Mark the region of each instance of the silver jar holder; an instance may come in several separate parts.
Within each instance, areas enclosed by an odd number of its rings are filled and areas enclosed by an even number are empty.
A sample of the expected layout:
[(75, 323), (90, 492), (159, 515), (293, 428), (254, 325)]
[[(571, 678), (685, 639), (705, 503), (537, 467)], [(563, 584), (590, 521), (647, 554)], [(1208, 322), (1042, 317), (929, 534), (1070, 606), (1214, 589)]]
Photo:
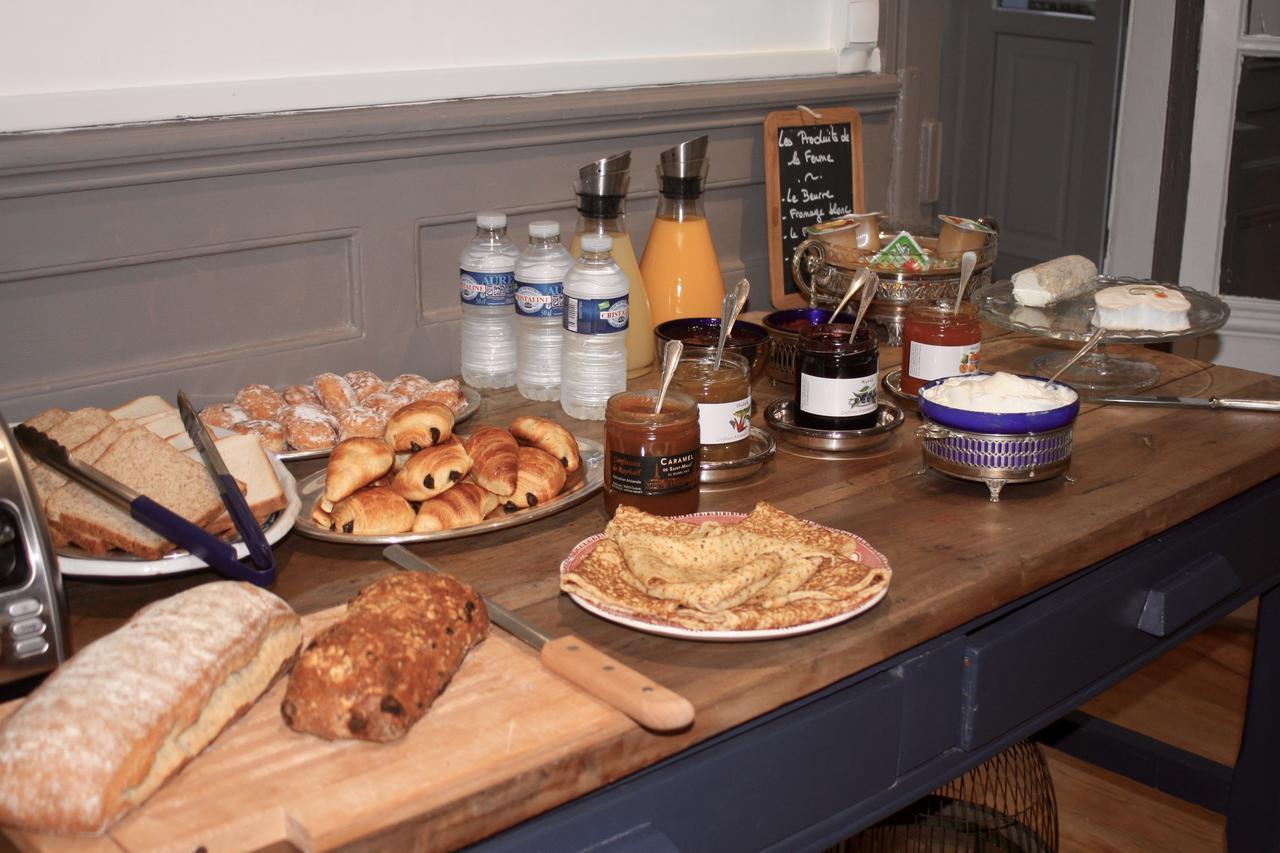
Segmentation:
[(943, 426), (925, 418), (925, 424), (917, 429), (917, 436), (922, 439), (924, 462), (928, 466), (955, 478), (984, 483), (988, 488), (991, 502), (998, 502), (1003, 488), (1007, 483), (1025, 483), (1050, 479), (1066, 472), (1069, 468), (1072, 448), (1072, 424), (1053, 430), (1031, 434), (1008, 435), (973, 432)]

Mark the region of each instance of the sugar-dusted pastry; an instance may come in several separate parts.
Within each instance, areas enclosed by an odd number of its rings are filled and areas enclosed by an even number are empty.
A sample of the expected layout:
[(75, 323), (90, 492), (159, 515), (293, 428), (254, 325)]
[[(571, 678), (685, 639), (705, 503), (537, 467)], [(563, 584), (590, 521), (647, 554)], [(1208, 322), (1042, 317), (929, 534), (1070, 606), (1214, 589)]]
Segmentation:
[(242, 434), (252, 434), (258, 437), (264, 449), (274, 453), (284, 452), (286, 445), (286, 434), (283, 426), (279, 421), (263, 419), (251, 419), (238, 422), (231, 427), (233, 431)]
[(229, 403), (219, 403), (206, 406), (199, 414), (199, 418), (206, 426), (226, 429), (230, 429), (236, 424), (249, 419), (248, 414), (237, 405)]
[(344, 377), (333, 373), (324, 373), (315, 377), (312, 384), (320, 398), (322, 404), (326, 410), (335, 415), (358, 403), (357, 395), (352, 387)]
[(283, 390), (282, 395), (287, 404), (310, 403), (320, 406), (323, 406), (319, 396), (311, 385), (307, 384), (297, 384), (289, 386)]
[(283, 397), (267, 385), (257, 384), (250, 384), (241, 389), (237, 394), (234, 401), (251, 419), (277, 419), (286, 403)]
[(483, 426), (477, 428), (464, 442), (465, 449), (474, 462), (472, 476), (482, 487), (502, 497), (513, 494), (516, 488), (518, 472), (518, 445), (515, 438), (507, 431), (493, 426)]
[(370, 395), (361, 401), (362, 406), (379, 412), (388, 418), (413, 401), (406, 397), (400, 395), (382, 391)]
[(535, 416), (519, 416), (510, 424), (510, 431), (519, 442), (541, 449), (560, 461), (566, 472), (575, 472), (580, 466), (580, 454), (576, 439), (565, 427), (551, 420)]
[(289, 446), (296, 450), (320, 450), (332, 447), (338, 440), (338, 428), (335, 418), (321, 407), (308, 403), (302, 403), (289, 406), (281, 413), (280, 421), (284, 428), (286, 440)]
[(419, 508), (413, 527), (413, 533), (432, 532), (463, 527), (478, 523), (497, 507), (500, 498), (468, 479), (439, 495), (423, 502)]
[(1104, 288), (1094, 294), (1095, 310), (1092, 320), (1093, 326), (1110, 330), (1127, 330), (1160, 332), (1181, 331), (1189, 328), (1188, 314), (1191, 303), (1182, 293), (1174, 289), (1155, 284), (1127, 284)]
[(518, 450), (518, 476), (514, 492), (501, 503), (508, 513), (551, 501), (564, 487), (567, 476), (564, 466), (555, 457), (536, 447), (521, 446)]
[(360, 490), (335, 504), (330, 514), (331, 518), (330, 530), (359, 535), (386, 535), (407, 532), (411, 529), (415, 516), (414, 510), (405, 499), (388, 487), (374, 487)]
[(454, 441), (440, 446), (427, 448), (414, 453), (396, 474), (391, 487), (403, 497), (411, 501), (421, 501), (430, 499), (448, 490), (466, 476), (472, 467), (472, 461), (461, 445)]
[(431, 389), (432, 383), (424, 377), (416, 374), (401, 374), (386, 384), (385, 392), (405, 397), (412, 401), (418, 400), (422, 394)]
[(385, 435), (387, 441), (398, 451), (416, 451), (439, 444), (451, 436), (454, 423), (454, 413), (445, 405), (424, 401), (412, 403), (402, 408), (388, 419)]
[(428, 400), (449, 406), (456, 414), (465, 404), (465, 398), (462, 394), (458, 380), (452, 378), (431, 383), (417, 396), (416, 400)]
[(383, 439), (362, 437), (345, 440), (334, 447), (327, 464), (325, 479), (325, 491), (320, 505), (330, 513), (334, 504), (386, 474), (391, 468), (394, 461), (394, 452)]
[(357, 437), (369, 437), (381, 439), (384, 433), (388, 417), (381, 412), (358, 404), (347, 409), (337, 414), (336, 418), (339, 428), (339, 436), (341, 440)]
[(358, 369), (346, 373), (344, 377), (355, 392), (358, 401), (362, 402), (371, 394), (382, 392), (385, 388), (385, 384), (379, 376), (371, 371), (363, 369)]

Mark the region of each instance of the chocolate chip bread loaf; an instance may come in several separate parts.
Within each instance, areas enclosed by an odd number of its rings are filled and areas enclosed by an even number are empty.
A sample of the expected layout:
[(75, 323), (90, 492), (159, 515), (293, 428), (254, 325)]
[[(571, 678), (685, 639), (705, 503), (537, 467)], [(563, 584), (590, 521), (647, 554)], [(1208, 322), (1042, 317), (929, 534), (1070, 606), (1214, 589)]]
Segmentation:
[(450, 576), (405, 572), (385, 578), (361, 591), (349, 604), (345, 617), (311, 641), (293, 670), (281, 708), (282, 717), (293, 729), (329, 739), (352, 738), (383, 742), (399, 739), (424, 715), (437, 696), (443, 692), (469, 650), (487, 635), (489, 622), (481, 597), (470, 587)]

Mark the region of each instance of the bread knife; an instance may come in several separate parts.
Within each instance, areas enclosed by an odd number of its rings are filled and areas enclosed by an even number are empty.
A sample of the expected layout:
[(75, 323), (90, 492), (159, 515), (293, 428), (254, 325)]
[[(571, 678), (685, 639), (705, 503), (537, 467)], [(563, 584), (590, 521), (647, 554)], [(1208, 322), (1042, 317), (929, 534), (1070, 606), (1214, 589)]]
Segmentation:
[(1109, 396), (1091, 397), (1089, 401), (1133, 405), (1144, 405), (1263, 411), (1280, 412), (1280, 400), (1272, 399), (1240, 398), (1224, 397), (1202, 398), (1171, 396), (1138, 396), (1110, 395)]
[(12, 430), (20, 446), (33, 457), (82, 484), (129, 513), (132, 518), (164, 537), (175, 542), (227, 577), (264, 586), (274, 580), (275, 572), (265, 573), (245, 567), (236, 557), (234, 547), (200, 528), (147, 496), (138, 493), (103, 472), (71, 458), (65, 447), (40, 431), (25, 425), (19, 425)]
[(246, 545), (250, 558), (259, 571), (270, 573), (274, 580), (275, 564), (272, 550), (236, 482), (230, 473), (214, 441), (205, 428), (183, 391), (179, 390), (177, 394), (178, 407), (185, 429), (199, 451), (236, 529)]
[[(572, 635), (553, 638), (487, 597), (482, 597), (491, 621), (538, 651), (543, 666), (620, 711), (650, 730), (661, 732), (683, 729), (694, 721), (694, 708), (687, 699), (653, 681)], [(385, 558), (406, 570), (442, 573), (438, 569), (400, 545), (391, 545), (382, 552)]]

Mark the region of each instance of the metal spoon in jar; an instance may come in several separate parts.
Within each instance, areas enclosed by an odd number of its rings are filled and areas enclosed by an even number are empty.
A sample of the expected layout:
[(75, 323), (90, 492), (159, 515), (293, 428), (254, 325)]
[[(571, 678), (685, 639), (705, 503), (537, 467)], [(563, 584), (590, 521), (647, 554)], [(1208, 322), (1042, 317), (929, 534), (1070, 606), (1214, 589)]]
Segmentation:
[(1051, 385), (1067, 370), (1075, 364), (1082, 358), (1100, 342), (1106, 333), (1106, 329), (1098, 328), (1075, 355), (1064, 364), (1046, 381), (1046, 385)]
[(851, 343), (855, 340), (858, 330), (878, 289), (879, 281), (876, 274), (867, 269), (863, 268), (860, 273), (865, 274), (866, 282), (863, 286), (863, 291), (858, 309), (849, 339)]
[(958, 315), (959, 309), (962, 302), (965, 289), (976, 265), (976, 253), (970, 250), (963, 252), (960, 261), (960, 279), (955, 302), (952, 311), (953, 316)]
[(738, 282), (732, 293), (726, 294), (723, 301), (719, 337), (714, 359), (713, 370), (718, 370), (722, 359), (723, 352), (739, 313), (745, 305), (749, 294), (750, 284), (748, 280), (744, 278)]
[(859, 269), (848, 289), (834, 311), (831, 316), (832, 322), (841, 313), (852, 297), (865, 282), (868, 271), (864, 268)]
[(662, 406), (671, 381), (683, 351), (683, 343), (678, 340), (671, 340), (666, 342), (663, 353), (661, 380), (654, 412), (656, 416), (661, 413)]

